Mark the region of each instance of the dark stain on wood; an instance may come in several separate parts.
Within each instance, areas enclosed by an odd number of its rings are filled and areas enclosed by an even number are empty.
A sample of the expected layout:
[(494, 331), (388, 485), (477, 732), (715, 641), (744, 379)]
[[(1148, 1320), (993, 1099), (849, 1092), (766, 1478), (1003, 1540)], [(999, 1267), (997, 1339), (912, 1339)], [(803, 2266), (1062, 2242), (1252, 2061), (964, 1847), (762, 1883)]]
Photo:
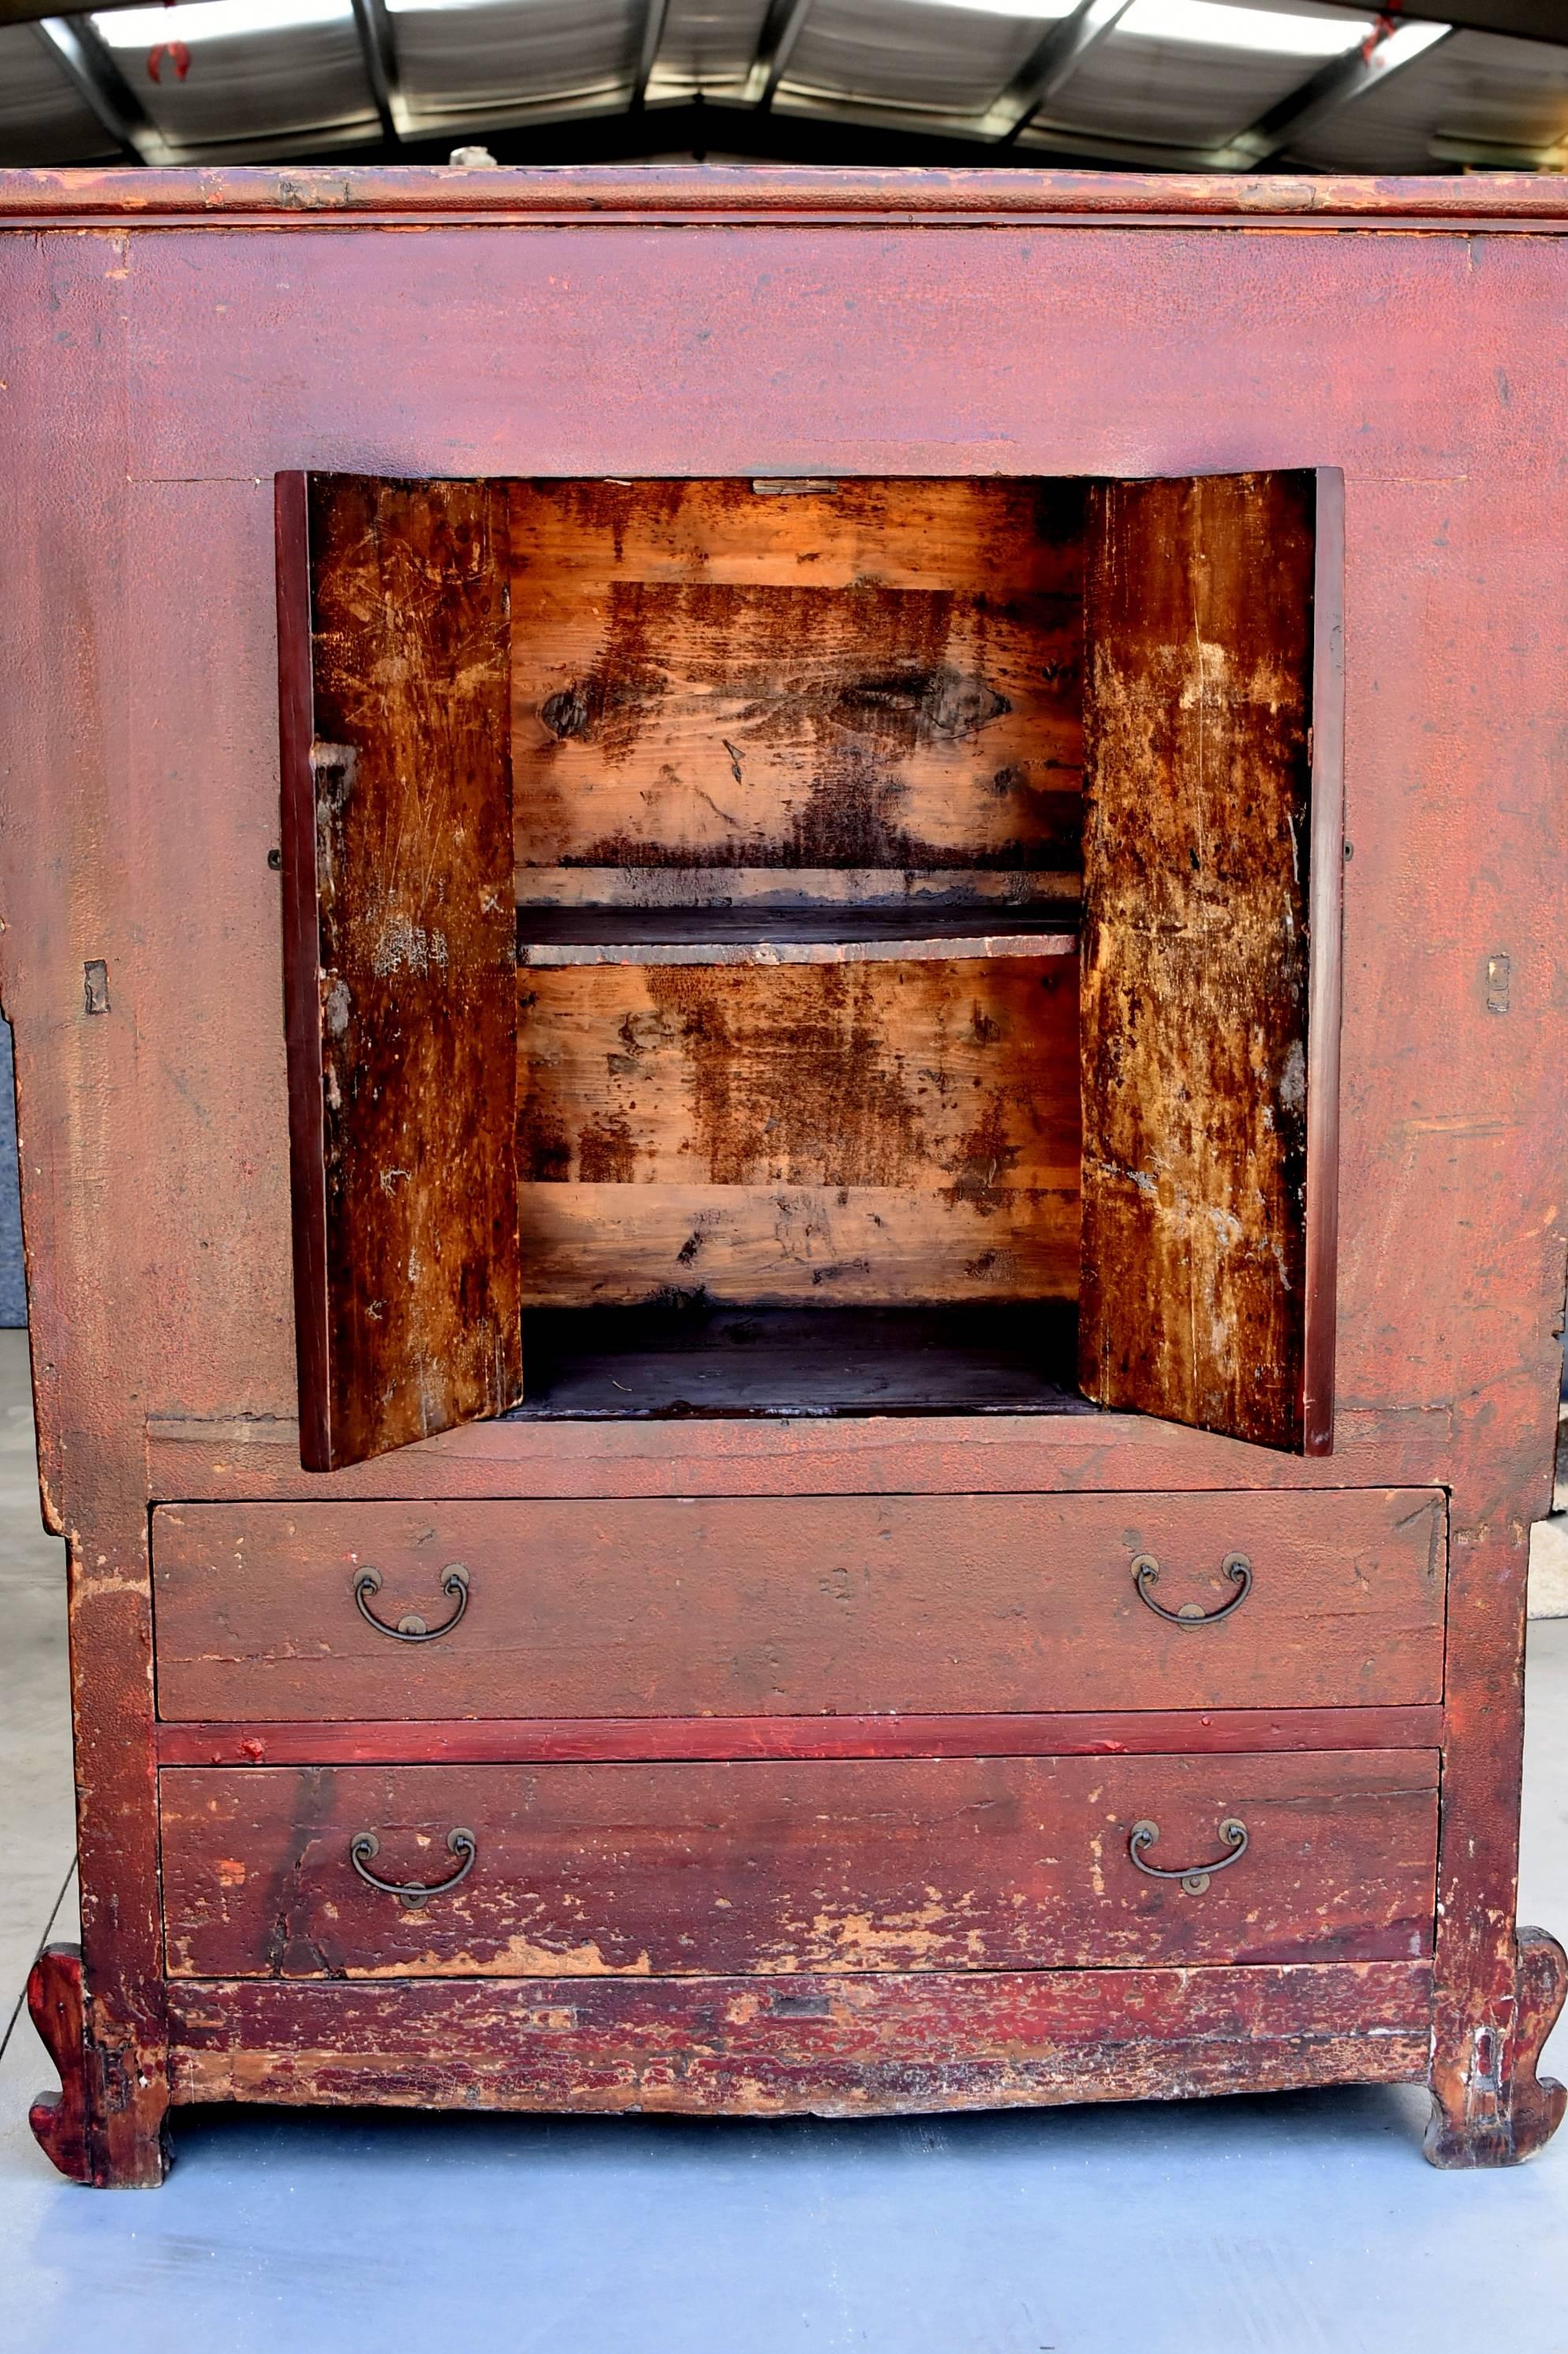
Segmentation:
[(1090, 1398), (1287, 1448), (1302, 1447), (1308, 971), (1308, 892), (1315, 478), (1298, 472), (1097, 484), (1092, 493), (1086, 567), (1086, 898), (1082, 992), (1084, 1180), (1081, 1381)]
[(863, 969), (828, 966), (791, 970), (769, 988), (735, 987), (726, 968), (650, 968), (648, 995), (680, 1048), (689, 1076), (692, 1130), (699, 1172), (714, 1182), (741, 1184), (775, 1173), (785, 1182), (877, 1185), (906, 1183), (921, 1158), (922, 1134), (917, 1101), (906, 1085), (879, 993), (864, 985)]
[(834, 1289), (862, 1301), (1056, 1296), (1076, 1280), (1079, 1106), (1075, 964), (1069, 957), (880, 960), (853, 964), (566, 966), (532, 969), (520, 981), (518, 1166), (529, 1189), (523, 1204), (524, 1290), (533, 1301), (644, 1300), (665, 1284), (701, 1281), (716, 1299), (786, 1299)]
[(1075, 971), (1071, 958), (1020, 957), (795, 965), (585, 965), (532, 969), (521, 985), (519, 1162), (540, 1176), (559, 1167), (559, 1139), (569, 1140), (565, 1172), (591, 1182), (612, 1149), (624, 1182), (943, 1187), (956, 1200), (991, 1200), (1004, 1188), (1075, 1183), (1078, 1114)]
[[(395, 483), (345, 475), (280, 485), (292, 520), (281, 597), (309, 597), (311, 673), (285, 680), (285, 870), (291, 885), (287, 960), (301, 1328), (302, 1452), (307, 1469), (334, 1469), (514, 1404), (521, 1390), (515, 1163), (515, 992), (508, 712), (509, 640), (504, 491), (477, 482)], [(308, 584), (297, 575), (308, 545)]]
[(744, 483), (514, 484), (512, 523), (518, 633), (514, 709), (520, 865), (887, 866), (916, 873), (960, 865), (1053, 871), (1074, 864), (1079, 824), (1082, 492), (1073, 485), (957, 482), (845, 484), (832, 499), (761, 501)]
[[(715, 1387), (733, 1410), (788, 1411), (791, 1399), (814, 1413), (922, 1409), (940, 1414), (1005, 1405), (1055, 1411), (1083, 1404), (1038, 1319), (1040, 1303), (1075, 1300), (1078, 1283), (1078, 1200), (1075, 1167), (1056, 1184), (1017, 1184), (979, 1207), (946, 1185), (888, 1187), (654, 1182), (524, 1184), (520, 1197), (526, 1297), (530, 1310), (631, 1308), (700, 1287), (711, 1303), (770, 1310), (768, 1347), (785, 1353), (755, 1392), (742, 1397), (725, 1377)], [(1026, 1336), (967, 1323), (962, 1339), (918, 1371), (844, 1347), (828, 1330), (819, 1335), (815, 1374), (805, 1380), (776, 1320), (785, 1307), (810, 1301), (892, 1314), (920, 1303), (1034, 1304), (1035, 1321)], [(642, 1391), (629, 1371), (619, 1387), (601, 1378), (592, 1410), (641, 1411)], [(538, 1314), (530, 1313), (529, 1400), (536, 1406), (544, 1392)], [(641, 1359), (641, 1343), (606, 1330), (601, 1342), (581, 1342), (589, 1359), (620, 1345)], [(885, 1333), (884, 1348), (910, 1348), (908, 1330)], [(999, 1352), (1011, 1369), (998, 1388), (995, 1362)]]

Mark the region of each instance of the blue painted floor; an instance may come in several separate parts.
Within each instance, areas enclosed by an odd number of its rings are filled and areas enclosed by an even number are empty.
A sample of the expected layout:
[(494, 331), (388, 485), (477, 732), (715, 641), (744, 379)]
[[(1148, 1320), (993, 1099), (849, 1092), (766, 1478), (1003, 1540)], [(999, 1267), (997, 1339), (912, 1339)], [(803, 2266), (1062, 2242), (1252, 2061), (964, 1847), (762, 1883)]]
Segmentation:
[[(0, 2052), (0, 2354), (1462, 2354), (1499, 2347), (1568, 2354), (1568, 2133), (1534, 2165), (1505, 2174), (1439, 2176), (1418, 2155), (1425, 2096), (1402, 2089), (855, 2125), (514, 2119), (217, 2111), (181, 2114), (171, 2179), (159, 2193), (90, 2194), (58, 2182), (26, 2133), (26, 2101), (51, 2074), (24, 2016)], [(47, 1920), (69, 1934), (68, 1765), (57, 1548), (21, 1522), (24, 1438), (0, 1334), (0, 1600), (27, 1641), (3, 1673), (26, 1700), (0, 1734), (0, 2032)], [(1568, 1619), (1533, 1626), (1523, 1882), (1524, 1917), (1568, 1929)], [(1558, 2035), (1558, 2073), (1568, 2074), (1568, 2037)]]

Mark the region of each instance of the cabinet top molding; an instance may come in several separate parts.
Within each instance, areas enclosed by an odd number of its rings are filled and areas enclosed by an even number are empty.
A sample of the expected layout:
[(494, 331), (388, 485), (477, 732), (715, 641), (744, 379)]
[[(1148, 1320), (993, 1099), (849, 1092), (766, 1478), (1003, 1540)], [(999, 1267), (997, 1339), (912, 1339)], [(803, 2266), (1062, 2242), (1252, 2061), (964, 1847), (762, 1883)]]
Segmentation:
[(405, 167), (349, 168), (0, 171), (0, 228), (116, 224), (153, 227), (347, 225), (425, 217), (459, 223), (794, 221), (876, 226), (915, 221), (980, 227), (1072, 222), (1092, 225), (1209, 223), (1331, 228), (1353, 219), (1382, 227), (1568, 230), (1568, 175), (1478, 175), (1373, 178), (1225, 175), (1142, 175), (1075, 171), (652, 167)]

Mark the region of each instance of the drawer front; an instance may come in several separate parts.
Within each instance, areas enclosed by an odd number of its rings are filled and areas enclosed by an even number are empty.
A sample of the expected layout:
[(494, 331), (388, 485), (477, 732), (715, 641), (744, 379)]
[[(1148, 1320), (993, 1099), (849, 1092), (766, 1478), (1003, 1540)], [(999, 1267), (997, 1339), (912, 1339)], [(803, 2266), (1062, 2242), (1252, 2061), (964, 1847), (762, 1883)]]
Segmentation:
[[(153, 1538), (159, 1713), (167, 1721), (230, 1723), (388, 1718), (590, 1717), (1402, 1705), (1441, 1698), (1446, 1501), (1438, 1490), (1177, 1495), (860, 1497), (158, 1507)], [(430, 1638), (408, 1641), (387, 1630), (410, 1620)]]
[[(172, 1769), (160, 1776), (167, 1968), (174, 1977), (700, 1975), (1042, 1968), (1118, 1964), (1407, 1959), (1430, 1952), (1436, 1864), (1437, 1753), (1412, 1751), (1204, 1757), (1045, 1758), (465, 1767)], [(395, 1892), (433, 1890), (415, 1904)]]

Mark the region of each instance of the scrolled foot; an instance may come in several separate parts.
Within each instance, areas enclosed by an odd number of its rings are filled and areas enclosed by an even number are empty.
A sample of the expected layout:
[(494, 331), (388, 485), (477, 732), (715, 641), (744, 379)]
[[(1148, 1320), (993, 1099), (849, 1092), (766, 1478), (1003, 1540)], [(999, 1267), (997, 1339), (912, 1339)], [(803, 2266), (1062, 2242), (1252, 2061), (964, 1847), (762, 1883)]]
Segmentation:
[(166, 2169), (164, 2079), (126, 2054), (126, 2048), (96, 2038), (85, 1989), (81, 1951), (75, 1946), (56, 1946), (40, 1953), (28, 1978), (27, 1999), (32, 2020), (60, 2074), (61, 2090), (38, 2096), (28, 2112), (31, 2129), (50, 2163), (71, 2182), (101, 2188), (143, 2188), (161, 2183)]
[(1568, 1994), (1568, 1956), (1555, 1938), (1535, 1927), (1518, 1931), (1515, 1995), (1510, 2026), (1506, 2032), (1488, 2024), (1475, 2029), (1463, 2068), (1441, 2084), (1435, 2079), (1433, 2106), (1424, 2145), (1425, 2154), (1436, 2167), (1457, 2169), (1512, 2165), (1534, 2156), (1553, 2135), (1568, 2105), (1568, 2088), (1535, 2073), (1540, 2054)]
[(73, 2183), (89, 2184), (94, 2180), (88, 2143), (86, 2093), (86, 2049), (80, 1949), (70, 1945), (48, 1947), (36, 1959), (27, 1981), (27, 2003), (33, 2021), (62, 2079), (59, 2094), (41, 2094), (29, 2109), (29, 2124), (37, 2140), (56, 2168)]

